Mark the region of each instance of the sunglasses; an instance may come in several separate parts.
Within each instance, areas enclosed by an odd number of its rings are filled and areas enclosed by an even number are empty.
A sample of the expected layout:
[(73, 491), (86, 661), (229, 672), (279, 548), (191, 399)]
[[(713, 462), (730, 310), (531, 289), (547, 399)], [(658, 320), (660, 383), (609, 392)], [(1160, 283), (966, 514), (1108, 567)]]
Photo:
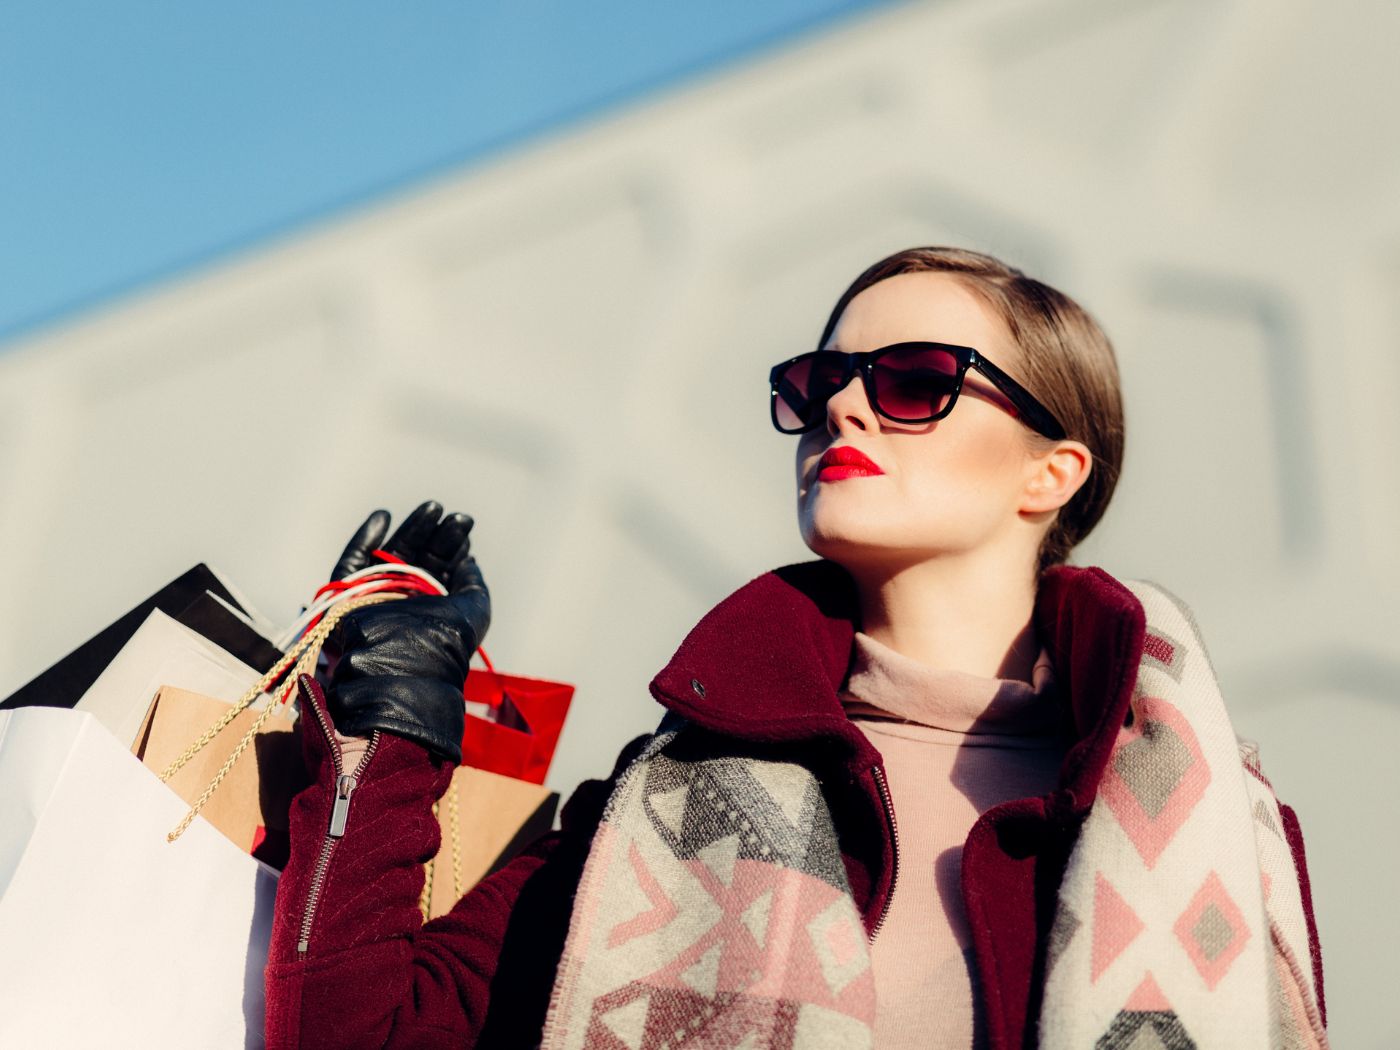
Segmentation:
[(909, 424), (931, 422), (949, 415), (956, 403), (967, 369), (974, 368), (989, 380), (1011, 402), (1012, 413), (1033, 430), (1053, 440), (1062, 440), (1067, 434), (1055, 416), (1018, 383), (972, 347), (911, 340), (864, 352), (812, 351), (775, 365), (770, 372), (772, 422), (782, 434), (805, 433), (823, 424), (827, 402), (859, 371), (871, 408), (892, 422)]

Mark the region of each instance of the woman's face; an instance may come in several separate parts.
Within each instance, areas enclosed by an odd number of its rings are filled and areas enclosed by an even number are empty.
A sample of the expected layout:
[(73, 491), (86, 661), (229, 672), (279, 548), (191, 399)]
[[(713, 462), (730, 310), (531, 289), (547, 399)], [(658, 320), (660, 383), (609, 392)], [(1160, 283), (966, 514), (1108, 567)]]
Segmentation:
[[(826, 424), (800, 436), (796, 456), (798, 518), (803, 540), (814, 553), (851, 569), (862, 566), (891, 568), (937, 556), (972, 552), (987, 545), (1037, 544), (1041, 529), (1028, 529), (1020, 514), (1025, 487), (1037, 467), (1024, 425), (1004, 409), (1005, 399), (980, 373), (969, 369), (953, 411), (941, 420), (920, 424), (898, 424), (874, 413), (858, 374), (828, 402)], [(974, 347), (1019, 381), (1019, 353), (1006, 326), (987, 304), (956, 278), (936, 271), (894, 275), (862, 291), (848, 304), (823, 350), (866, 351), (901, 341), (926, 340)], [(873, 460), (882, 474), (818, 479), (819, 459), (832, 446), (855, 448)]]

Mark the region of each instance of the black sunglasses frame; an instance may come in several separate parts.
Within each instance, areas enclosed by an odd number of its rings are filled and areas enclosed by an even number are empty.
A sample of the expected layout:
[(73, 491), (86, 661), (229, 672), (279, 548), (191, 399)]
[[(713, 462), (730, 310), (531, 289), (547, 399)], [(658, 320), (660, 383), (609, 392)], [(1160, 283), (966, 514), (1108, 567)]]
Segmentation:
[[(968, 368), (981, 372), (1012, 403), (1021, 421), (1035, 431), (1053, 440), (1063, 440), (1067, 433), (1054, 415), (1023, 387), (974, 348), (928, 341), (906, 341), (863, 352), (847, 353), (823, 350), (807, 352), (777, 364), (770, 371), (770, 414), (775, 429), (784, 434), (803, 434), (822, 424), (821, 417), (798, 429), (785, 429), (778, 422), (779, 384), (786, 371), (795, 364), (813, 358), (819, 354), (837, 354), (844, 358), (842, 376), (833, 393), (844, 388), (858, 371), (871, 406), (877, 414), (890, 421), (903, 424), (932, 422), (946, 417), (956, 404)], [(945, 408), (935, 414), (913, 419), (903, 419), (885, 412), (878, 403), (873, 372), (875, 363), (884, 355), (904, 348), (933, 349), (950, 353), (957, 362), (954, 385)]]

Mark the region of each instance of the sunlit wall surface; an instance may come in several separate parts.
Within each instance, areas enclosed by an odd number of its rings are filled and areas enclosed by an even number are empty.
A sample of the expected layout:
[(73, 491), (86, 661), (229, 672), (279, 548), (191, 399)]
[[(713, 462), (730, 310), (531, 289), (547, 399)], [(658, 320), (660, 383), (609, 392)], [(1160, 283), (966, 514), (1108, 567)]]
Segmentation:
[[(0, 357), (0, 512), (12, 555), (0, 605), (0, 688), (17, 684), (138, 598), (198, 559), (222, 567), (268, 615), (286, 619), (326, 571), (349, 530), (376, 504), (402, 512), (429, 495), (477, 516), (476, 547), (496, 600), (489, 650), (502, 668), (578, 682), (579, 694), (551, 780), (560, 790), (609, 770), (617, 747), (658, 718), (646, 684), (701, 613), (757, 573), (810, 556), (795, 533), (792, 442), (773, 433), (766, 418), (766, 367), (808, 347), (847, 281), (882, 253), (917, 243), (955, 243), (995, 252), (1072, 293), (1100, 317), (1117, 344), (1128, 399), (1128, 459), (1114, 507), (1075, 560), (1167, 585), (1197, 611), (1239, 732), (1260, 742), (1264, 766), (1306, 831), (1335, 1046), (1390, 1047), (1400, 1038), (1392, 997), (1400, 915), (1393, 901), (1400, 690), (1398, 619), (1400, 396), (1400, 126), (1392, 117), (1400, 11), (1388, 4), (997, 2), (886, 5), (767, 45), (343, 211), (321, 201), (324, 216), (96, 306), (22, 326)], [(113, 227), (114, 251), (141, 237), (130, 225)]]

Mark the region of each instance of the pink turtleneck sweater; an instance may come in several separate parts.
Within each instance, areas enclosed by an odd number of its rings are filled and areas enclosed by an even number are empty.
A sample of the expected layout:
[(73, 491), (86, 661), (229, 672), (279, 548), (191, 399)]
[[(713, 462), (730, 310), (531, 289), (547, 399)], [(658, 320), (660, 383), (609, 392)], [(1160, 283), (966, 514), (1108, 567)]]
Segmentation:
[(897, 819), (899, 870), (889, 913), (871, 948), (877, 998), (875, 1045), (885, 1050), (979, 1047), (984, 1043), (981, 1018), (976, 1016), (970, 943), (960, 886), (962, 844), (979, 814), (1003, 801), (1048, 793), (1055, 787), (1061, 761), (1070, 741), (1058, 733), (1059, 715), (1049, 657), (1043, 648), (1034, 666), (1032, 683), (937, 669), (900, 654), (860, 631), (856, 633), (853, 670), (841, 699), (849, 716), (881, 753)]

